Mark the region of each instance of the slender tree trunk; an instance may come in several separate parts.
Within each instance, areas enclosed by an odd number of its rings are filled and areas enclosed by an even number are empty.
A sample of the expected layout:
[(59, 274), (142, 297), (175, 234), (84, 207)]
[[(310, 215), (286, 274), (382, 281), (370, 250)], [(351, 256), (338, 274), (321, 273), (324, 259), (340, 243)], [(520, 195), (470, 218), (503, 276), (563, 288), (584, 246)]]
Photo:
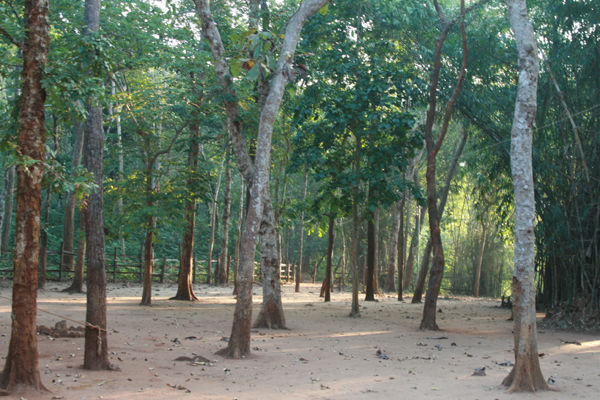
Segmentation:
[(516, 103), (511, 135), (511, 162), (515, 201), (515, 231), (514, 272), (512, 286), (514, 322), (514, 342), (515, 364), (510, 374), (504, 379), (503, 384), (509, 387), (510, 392), (547, 390), (548, 388), (541, 371), (538, 354), (537, 343), (535, 300), (535, 209), (534, 186), (532, 167), (532, 139), (537, 103), (537, 88), (539, 69), (539, 61), (537, 57), (537, 45), (533, 28), (528, 17), (526, 0), (507, 0), (508, 13), (517, 46), (519, 62), (519, 74)]
[[(73, 270), (73, 264), (75, 220), (75, 214), (76, 200), (74, 191), (70, 191), (66, 194), (67, 198), (67, 202), (65, 207), (63, 231), (63, 271), (66, 272)], [(72, 158), (72, 173), (74, 174), (76, 169), (81, 165), (82, 154), (84, 143), (84, 124), (83, 122), (77, 123), (74, 129), (75, 133)]]
[(1, 240), (0, 251), (3, 256), (9, 252), (9, 242), (11, 230), (13, 209), (14, 186), (15, 176), (15, 166), (13, 165), (7, 169), (5, 181), (5, 203)]
[(198, 160), (200, 148), (199, 142), (200, 134), (200, 127), (197, 122), (193, 122), (190, 126), (191, 140), (188, 155), (188, 165), (189, 173), (186, 184), (189, 191), (185, 206), (186, 223), (181, 247), (182, 251), (181, 261), (178, 279), (178, 288), (175, 296), (170, 299), (176, 300), (195, 301), (199, 299), (194, 295), (192, 283), (193, 277), (194, 233), (195, 229), (197, 201), (196, 200), (197, 180)]
[[(301, 211), (300, 219), (300, 223), (299, 236), (300, 234), (299, 243), (299, 253), (298, 262), (295, 275), (295, 291), (297, 294), (300, 290), (300, 285), (302, 277), (303, 256), (304, 248), (304, 211)], [(308, 170), (306, 170), (304, 175), (302, 205), (305, 203), (307, 194), (308, 182)]]
[(287, 329), (285, 319), (281, 298), (279, 254), (277, 248), (277, 235), (275, 229), (275, 217), (269, 193), (266, 194), (264, 205), (263, 216), (259, 234), (261, 239), (260, 243), (261, 247), (261, 275), (263, 287), (263, 301), (261, 310), (253, 326), (257, 328), (280, 329)]
[[(144, 267), (143, 288), (142, 298), (140, 305), (151, 305), (151, 300), (153, 269), (154, 250), (153, 248), (154, 238), (156, 227), (156, 217), (153, 210), (146, 220), (146, 231), (144, 245), (144, 252), (143, 263)], [(155, 206), (155, 202), (153, 198), (154, 186), (152, 177), (154, 164), (150, 159), (147, 163), (146, 182), (146, 205), (149, 210), (152, 210)]]
[[(367, 241), (367, 263), (366, 286), (366, 292), (365, 301), (375, 301), (374, 290), (375, 260), (376, 257), (375, 252), (375, 240), (376, 242), (375, 233), (375, 212), (368, 210)], [(372, 187), (369, 187), (369, 200), (371, 200), (373, 195), (372, 191)]]
[(485, 250), (487, 236), (486, 235), (486, 225), (482, 215), (481, 227), (482, 225), (482, 233), (481, 244), (477, 262), (477, 266), (476, 270), (474, 290), (474, 296), (479, 298), (480, 290), (480, 286), (481, 274), (483, 258)]
[(228, 270), (227, 266), (229, 238), (229, 225), (231, 202), (230, 198), (231, 190), (231, 170), (229, 161), (229, 157), (227, 157), (225, 168), (225, 183), (224, 200), (222, 222), (222, 227), (223, 231), (221, 239), (221, 245), (218, 263), (218, 272), (216, 275), (216, 283), (219, 285), (223, 285), (227, 284), (228, 278), (227, 272)]
[(397, 301), (403, 301), (403, 280), (405, 268), (406, 250), (405, 226), (404, 212), (407, 195), (408, 195), (407, 190), (405, 190), (404, 195), (398, 207), (398, 221), (399, 221), (397, 234), (398, 238), (397, 243), (397, 247), (391, 249), (391, 253), (397, 252), (398, 268), (398, 284)]
[(379, 264), (380, 257), (379, 250), (379, 239), (380, 215), (380, 211), (378, 207), (374, 213), (374, 259), (373, 282), (373, 291), (374, 295), (379, 295)]
[(78, 243), (77, 248), (77, 253), (75, 266), (74, 271), (73, 281), (70, 287), (65, 289), (64, 291), (72, 293), (83, 293), (84, 271), (85, 267), (86, 249), (85, 224), (85, 220), (82, 214), (80, 221), (80, 230)]
[(209, 246), (209, 250), (207, 264), (207, 284), (213, 284), (214, 280), (212, 274), (212, 261), (215, 239), (216, 228), (217, 220), (217, 216), (218, 198), (222, 176), (224, 164), (226, 157), (226, 152), (224, 152), (220, 165), (218, 174), (217, 183), (215, 189), (212, 205), (211, 214), (211, 238)]
[(346, 240), (344, 232), (344, 220), (342, 217), (340, 220), (340, 231), (342, 248), (341, 255), (341, 260), (342, 264), (341, 268), (340, 291), (344, 290), (345, 285), (346, 273), (346, 265), (347, 261), (346, 254), (347, 251)]
[(335, 224), (334, 226), (335, 219), (334, 215), (330, 213), (329, 217), (328, 234), (328, 241), (326, 265), (326, 272), (324, 282), (324, 288), (323, 292), (324, 296), (324, 302), (331, 302), (332, 280), (332, 264), (333, 250), (334, 240)]
[(242, 229), (244, 221), (244, 215), (246, 210), (244, 206), (244, 199), (246, 196), (246, 192), (243, 175), (240, 175), (240, 194), (239, 207), (240, 207), (238, 219), (236, 238), (235, 255), (234, 278), (233, 276), (234, 286), (233, 294), (237, 296), (237, 288), (238, 274), (240, 262), (240, 252)]
[(355, 135), (355, 145), (353, 165), (353, 172), (357, 178), (352, 187), (352, 216), (353, 220), (352, 233), (351, 261), (352, 269), (352, 299), (350, 317), (360, 317), (359, 303), (358, 301), (359, 279), (359, 262), (358, 258), (359, 240), (359, 222), (358, 207), (359, 185), (358, 178), (360, 170), (360, 155), (361, 141), (359, 137)]
[(35, 162), (30, 165), (19, 165), (17, 172), (17, 204), (15, 242), (13, 257), (13, 280), (11, 334), (5, 365), (0, 378), (0, 386), (10, 392), (21, 386), (29, 387), (38, 391), (45, 390), (39, 375), (36, 326), (39, 242), (41, 205), (41, 185), (44, 165), (45, 141), (46, 134), (44, 109), (45, 91), (42, 85), (42, 78), (49, 48), (48, 7), (48, 0), (27, 0), (25, 4), (25, 37), (22, 47), (23, 52), (22, 93), (18, 124), (17, 153)]
[(400, 214), (401, 202), (394, 204), (393, 211), (391, 235), (389, 246), (389, 253), (386, 285), (385, 290), (388, 292), (395, 292), (396, 290), (395, 281), (398, 247), (400, 223)]
[(464, 22), (465, 9), (463, 0), (461, 0), (460, 29), (461, 30), (463, 58), (457, 83), (450, 98), (447, 102), (443, 122), (439, 136), (434, 143), (432, 134), (437, 98), (437, 88), (441, 65), (441, 56), (442, 46), (452, 26), (459, 18), (447, 22), (437, 6), (437, 1), (433, 0), (440, 18), (444, 24), (444, 28), (436, 44), (434, 56), (434, 69), (432, 74), (430, 92), (430, 102), (426, 122), (425, 137), (427, 152), (427, 168), (426, 172), (427, 186), (427, 203), (430, 233), (433, 255), (433, 261), (420, 329), (437, 330), (436, 316), (437, 312), (437, 299), (440, 290), (444, 269), (444, 258), (440, 227), (440, 219), (438, 215), (436, 179), (436, 156), (443, 142), (451, 118), (453, 105), (461, 91), (465, 76), (468, 58), (468, 52)]
[[(118, 112), (115, 119), (116, 126), (117, 140), (118, 164), (118, 174), (119, 184), (122, 184), (124, 175), (124, 155), (122, 139), (121, 117)], [(126, 249), (125, 240), (121, 229), (119, 229), (119, 239), (121, 250), (121, 255), (126, 257)], [(120, 194), (117, 200), (117, 209), (119, 217), (123, 217), (123, 209), (124, 205), (123, 198)], [(111, 81), (112, 87), (111, 89), (113, 94), (115, 93), (115, 81)]]

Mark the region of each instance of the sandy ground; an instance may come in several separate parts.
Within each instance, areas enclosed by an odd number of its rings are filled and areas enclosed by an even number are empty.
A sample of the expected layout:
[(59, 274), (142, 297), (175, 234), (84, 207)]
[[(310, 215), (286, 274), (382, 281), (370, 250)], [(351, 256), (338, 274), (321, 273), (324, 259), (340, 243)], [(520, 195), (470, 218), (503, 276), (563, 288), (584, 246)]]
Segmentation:
[[(552, 379), (554, 391), (535, 394), (510, 394), (499, 384), (511, 368), (505, 364), (513, 360), (511, 322), (506, 321), (509, 311), (499, 308), (497, 301), (466, 298), (440, 299), (438, 322), (443, 331), (425, 332), (417, 330), (423, 306), (398, 301), (392, 296), (380, 296), (378, 302), (361, 302), (361, 319), (349, 319), (350, 294), (334, 292), (331, 303), (322, 303), (317, 285), (303, 284), (301, 293), (294, 293), (291, 285), (284, 286), (284, 303), (289, 331), (254, 330), (252, 338), (253, 356), (242, 360), (224, 359), (213, 354), (225, 345), (224, 338), (229, 336), (234, 304), (230, 288), (216, 288), (198, 285), (195, 290), (201, 301), (190, 303), (167, 300), (176, 292), (173, 284), (155, 285), (151, 307), (138, 306), (142, 289), (136, 285), (111, 284), (108, 290), (110, 335), (108, 343), (112, 362), (120, 367), (120, 372), (88, 371), (81, 368), (83, 360), (83, 338), (55, 338), (39, 335), (40, 371), (43, 382), (51, 392), (39, 395), (29, 393), (12, 397), (19, 399), (305, 399), (491, 399), (600, 399), (600, 335), (544, 330), (539, 331), (539, 348), (544, 376)], [(49, 311), (82, 322), (85, 314), (85, 295), (66, 295), (60, 291), (65, 285), (51, 284), (39, 296), (38, 324), (52, 326), (62, 318), (44, 312)], [(0, 293), (0, 354), (5, 356), (10, 335), (10, 289), (5, 281)], [(178, 356), (206, 356), (212, 363), (174, 361)], [(255, 316), (260, 305), (260, 287), (255, 286)], [(473, 376), (474, 369), (485, 367), (485, 376)], [(564, 343), (578, 341), (581, 345)]]

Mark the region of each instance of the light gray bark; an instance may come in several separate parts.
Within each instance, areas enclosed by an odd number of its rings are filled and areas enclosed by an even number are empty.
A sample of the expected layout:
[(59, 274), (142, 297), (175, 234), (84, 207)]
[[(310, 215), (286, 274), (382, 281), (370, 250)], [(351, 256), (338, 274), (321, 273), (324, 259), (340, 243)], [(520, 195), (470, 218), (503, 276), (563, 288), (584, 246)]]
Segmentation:
[(325, 0), (304, 0), (286, 26), (283, 43), (277, 65), (264, 106), (261, 111), (256, 148), (255, 164), (250, 159), (246, 142), (242, 134), (242, 120), (236, 95), (228, 65), (224, 57), (225, 51), (217, 26), (213, 19), (208, 0), (194, 0), (197, 13), (202, 21), (202, 29), (203, 37), (208, 40), (215, 63), (215, 73), (222, 87), (229, 132), (231, 137), (238, 166), (249, 187), (249, 202), (240, 251), (240, 267), (238, 273), (238, 292), (231, 335), (227, 348), (220, 353), (231, 358), (240, 358), (250, 354), (250, 335), (252, 316), (252, 288), (254, 259), (266, 192), (268, 188), (272, 133), (274, 124), (282, 99), (286, 83), (291, 74), (295, 50), (300, 37), (301, 29), (309, 18), (328, 2)]
[(515, 364), (512, 371), (503, 381), (510, 391), (535, 391), (548, 389), (540, 368), (537, 345), (535, 298), (535, 208), (532, 161), (532, 146), (533, 128), (537, 107), (537, 89), (539, 69), (538, 50), (534, 32), (528, 16), (526, 0), (507, 0), (509, 18), (515, 37), (518, 54), (518, 66), (519, 72), (517, 94), (511, 134), (511, 164), (515, 203), (515, 231), (514, 270), (512, 290), (513, 299)]

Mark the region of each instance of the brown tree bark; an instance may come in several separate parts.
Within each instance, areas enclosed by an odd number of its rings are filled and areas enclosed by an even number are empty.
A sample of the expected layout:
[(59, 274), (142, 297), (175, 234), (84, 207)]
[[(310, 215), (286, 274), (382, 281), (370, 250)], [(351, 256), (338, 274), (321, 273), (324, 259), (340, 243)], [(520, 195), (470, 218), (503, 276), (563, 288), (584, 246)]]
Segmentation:
[[(367, 234), (367, 262), (366, 285), (365, 301), (375, 301), (374, 290), (375, 260), (375, 241), (376, 243), (375, 234), (375, 212), (370, 210), (367, 213), (368, 217)], [(373, 195), (372, 191), (372, 187), (369, 187), (369, 200), (371, 200)]]
[[(437, 330), (436, 316), (437, 312), (437, 302), (444, 270), (444, 258), (437, 204), (436, 181), (436, 157), (445, 137), (451, 116), (454, 103), (461, 91), (465, 76), (468, 58), (468, 52), (464, 22), (465, 9), (463, 0), (461, 0), (461, 14), (451, 21), (447, 21), (438, 5), (437, 0), (433, 2), (442, 22), (443, 29), (436, 43), (434, 54), (434, 66), (431, 79), (429, 108), (427, 114), (425, 133), (425, 137), (427, 153), (427, 168), (426, 172), (427, 186), (427, 203), (430, 233), (433, 253), (433, 261), (420, 329)], [(443, 44), (451, 28), (459, 19), (462, 39), (463, 60), (461, 65), (457, 83), (451, 96), (446, 105), (443, 122), (438, 139), (434, 142), (432, 131), (437, 101), (437, 91), (439, 76), (441, 68), (441, 54)]]
[(518, 88), (511, 134), (511, 164), (515, 201), (515, 233), (514, 270), (512, 290), (513, 300), (515, 365), (503, 382), (511, 392), (548, 390), (540, 368), (537, 345), (535, 298), (535, 204), (532, 162), (532, 137), (537, 105), (537, 89), (539, 69), (538, 50), (534, 32), (528, 17), (526, 0), (507, 0), (508, 14), (515, 37), (519, 62)]
[(213, 198), (211, 212), (211, 239), (209, 245), (209, 249), (207, 263), (207, 284), (214, 284), (215, 279), (213, 277), (212, 260), (214, 248), (216, 229), (217, 222), (218, 204), (218, 199), (222, 177), (223, 169), (226, 156), (225, 151), (220, 164), (216, 186), (213, 194)]
[(44, 165), (45, 143), (46, 134), (44, 109), (45, 91), (42, 85), (42, 78), (47, 58), (49, 43), (48, 11), (49, 5), (47, 0), (26, 0), (25, 5), (25, 37), (23, 45), (22, 95), (18, 122), (17, 151), (18, 156), (36, 161), (30, 165), (20, 164), (17, 169), (17, 195), (15, 245), (13, 255), (13, 280), (11, 334), (5, 365), (0, 378), (0, 387), (10, 392), (25, 387), (40, 391), (45, 390), (40, 378), (38, 366), (38, 353), (36, 329), (38, 269), (40, 221), (41, 207), (41, 185)]
[(405, 268), (406, 250), (405, 224), (404, 211), (408, 192), (406, 189), (404, 195), (398, 206), (398, 230), (396, 234), (398, 236), (397, 241), (397, 247), (389, 249), (391, 253), (397, 252), (398, 276), (398, 282), (397, 301), (403, 301), (403, 281)]
[[(94, 177), (94, 182), (98, 187), (88, 195), (87, 204), (83, 211), (86, 227), (87, 257), (87, 277), (86, 281), (87, 293), (86, 325), (85, 336), (84, 368), (93, 370), (108, 369), (113, 369), (108, 359), (106, 300), (105, 251), (105, 243), (103, 213), (103, 162), (104, 134), (102, 116), (102, 107), (89, 98), (87, 106), (87, 117), (85, 128), (86, 143), (85, 148), (85, 167)], [(83, 35), (91, 35), (99, 31), (100, 0), (85, 0)]]
[(192, 191), (186, 200), (185, 209), (186, 223), (181, 247), (182, 251), (181, 262), (178, 278), (178, 288), (175, 296), (171, 298), (172, 300), (195, 301), (199, 300), (193, 292), (193, 265), (194, 243), (194, 236), (196, 221), (196, 209), (197, 205), (195, 189), (195, 183), (198, 166), (198, 159), (200, 151), (200, 146), (199, 142), (200, 134), (200, 125), (195, 121), (190, 124), (190, 131), (191, 135), (188, 156), (188, 165), (189, 175), (186, 184), (187, 188)]
[[(153, 246), (156, 227), (156, 216), (152, 214), (147, 217), (146, 224), (146, 231), (144, 245), (143, 266), (144, 266), (143, 289), (142, 297), (140, 305), (151, 305), (151, 300), (153, 273), (153, 267), (154, 251)], [(154, 186), (152, 177), (154, 161), (150, 161), (147, 166), (146, 187), (146, 206), (150, 209), (155, 208), (155, 202), (153, 199)]]
[(223, 99), (227, 116), (228, 128), (232, 141), (238, 167), (249, 187), (249, 202), (240, 251), (240, 266), (238, 274), (238, 292), (232, 328), (228, 346), (218, 353), (228, 357), (239, 358), (250, 355), (250, 334), (252, 315), (252, 287), (255, 252), (264, 205), (264, 200), (268, 188), (271, 145), (273, 126), (279, 110), (287, 81), (292, 77), (292, 63), (302, 27), (310, 17), (326, 4), (328, 0), (304, 0), (287, 24), (279, 58), (264, 106), (261, 111), (256, 148), (255, 163), (250, 159), (247, 144), (242, 132), (242, 120), (236, 95), (228, 65), (224, 56), (225, 52), (219, 31), (211, 13), (208, 0), (194, 0), (197, 12), (202, 22), (202, 31), (204, 38), (208, 40), (215, 63), (215, 72), (224, 93)]
[(14, 186), (15, 176), (15, 166), (13, 165), (7, 169), (5, 177), (5, 183), (4, 196), (5, 194), (2, 234), (0, 248), (0, 253), (3, 255), (7, 254), (9, 250), (9, 242), (11, 230), (13, 209)]
[(240, 253), (241, 239), (242, 229), (244, 222), (244, 217), (246, 210), (244, 206), (244, 199), (246, 196), (246, 190), (243, 176), (240, 173), (240, 187), (239, 214), (238, 218), (236, 238), (235, 253), (235, 261), (233, 275), (233, 282), (234, 284), (233, 295), (237, 295), (237, 285), (238, 275), (240, 260)]
[[(456, 171), (460, 157), (464, 149), (468, 136), (468, 130), (463, 126), (463, 132), (459, 142), (455, 148), (452, 160), (447, 172), (444, 186), (439, 200), (438, 211), (439, 220), (441, 221), (447, 200), (451, 184), (452, 179)], [(421, 303), (426, 277), (429, 269), (431, 257), (432, 244), (430, 236), (424, 250), (422, 262), (411, 303)]]
[(277, 235), (275, 229), (275, 220), (274, 211), (271, 203), (270, 196), (267, 194), (264, 207), (262, 220), (259, 233), (261, 240), (261, 275), (263, 287), (263, 301), (261, 310), (253, 326), (257, 328), (280, 329), (287, 329), (281, 298), (279, 254), (277, 250)]

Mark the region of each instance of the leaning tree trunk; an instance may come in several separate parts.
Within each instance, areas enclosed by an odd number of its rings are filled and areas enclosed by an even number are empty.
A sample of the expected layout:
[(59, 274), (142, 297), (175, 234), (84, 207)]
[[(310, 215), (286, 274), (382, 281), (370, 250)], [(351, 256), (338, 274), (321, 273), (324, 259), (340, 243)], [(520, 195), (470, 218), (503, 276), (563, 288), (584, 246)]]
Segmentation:
[(512, 288), (514, 320), (514, 342), (515, 364), (512, 370), (503, 382), (511, 392), (522, 391), (535, 391), (548, 389), (540, 368), (537, 346), (535, 298), (535, 205), (532, 163), (532, 145), (533, 127), (537, 106), (537, 89), (539, 65), (535, 35), (529, 19), (525, 0), (507, 0), (510, 23), (515, 35), (519, 61), (519, 73), (517, 93), (511, 136), (511, 164), (515, 201), (515, 230), (514, 271)]
[(281, 298), (280, 275), (279, 255), (277, 248), (277, 236), (275, 228), (275, 218), (269, 194), (267, 193), (264, 204), (263, 217), (260, 228), (261, 248), (261, 274), (263, 286), (263, 301), (261, 310), (254, 324), (254, 328), (286, 329), (286, 323)]
[(193, 278), (193, 268), (194, 240), (196, 213), (196, 198), (197, 194), (196, 175), (198, 167), (198, 158), (200, 150), (199, 137), (200, 139), (200, 125), (195, 121), (190, 127), (191, 136), (188, 157), (188, 163), (189, 173), (186, 185), (191, 192), (186, 199), (185, 210), (186, 222), (182, 244), (182, 252), (180, 268), (178, 278), (178, 288), (175, 296), (170, 299), (176, 300), (193, 301), (199, 300), (193, 292), (192, 282)]
[(0, 378), (0, 386), (9, 391), (15, 390), (20, 386), (30, 387), (38, 391), (45, 390), (40, 378), (38, 366), (38, 354), (36, 329), (38, 267), (41, 202), (41, 187), (44, 164), (45, 142), (46, 137), (44, 107), (45, 91), (42, 85), (42, 77), (47, 58), (49, 44), (48, 11), (48, 0), (30, 0), (25, 2), (25, 38), (23, 44), (22, 94), (18, 124), (17, 151), (23, 158), (35, 161), (28, 165), (20, 164), (17, 169), (17, 201), (15, 243), (13, 255), (13, 282), (11, 322), (11, 335), (5, 365)]
[(5, 204), (1, 239), (0, 250), (1, 254), (4, 255), (8, 253), (9, 249), (9, 240), (11, 231), (11, 227), (13, 210), (14, 184), (15, 176), (15, 166), (13, 165), (6, 170), (5, 187)]
[[(102, 109), (100, 105), (92, 104), (90, 99), (87, 108), (85, 158), (85, 167), (94, 177), (94, 183), (98, 186), (89, 194), (84, 213), (86, 229), (87, 250), (86, 254), (87, 262), (87, 301), (84, 360), (84, 368), (93, 370), (112, 369), (108, 359), (106, 300), (105, 249), (105, 238), (103, 216), (103, 164), (104, 134), (102, 118)], [(86, 0), (85, 4), (84, 29), (84, 35), (91, 35), (99, 31), (100, 0)]]

